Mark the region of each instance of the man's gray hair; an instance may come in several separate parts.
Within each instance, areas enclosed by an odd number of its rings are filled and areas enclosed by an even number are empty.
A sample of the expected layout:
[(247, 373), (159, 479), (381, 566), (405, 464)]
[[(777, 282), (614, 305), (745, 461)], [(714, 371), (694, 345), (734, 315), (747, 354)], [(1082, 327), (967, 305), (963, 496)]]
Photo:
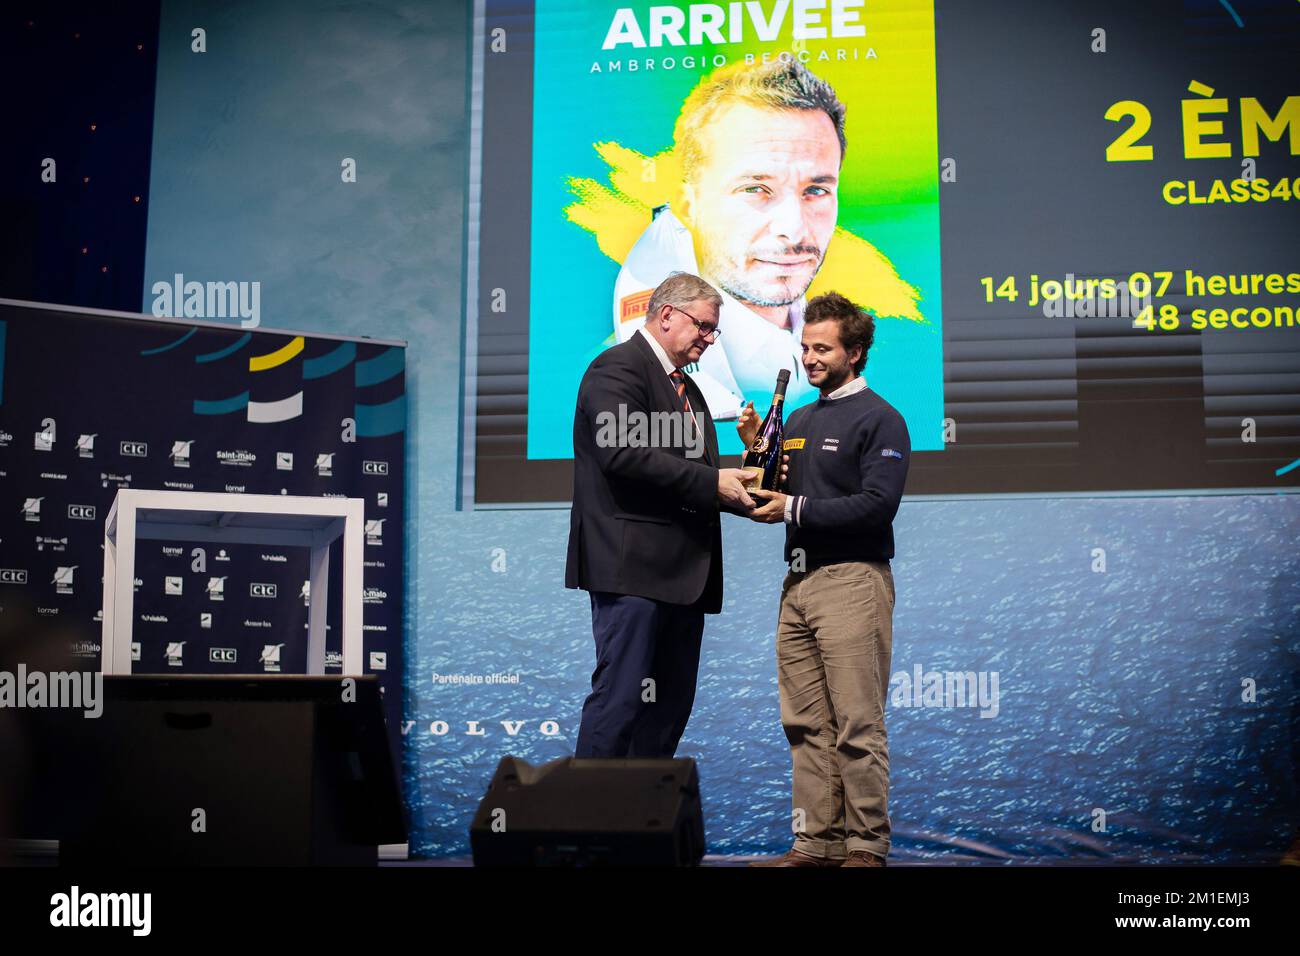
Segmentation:
[(665, 305), (681, 308), (698, 301), (706, 301), (720, 309), (723, 301), (721, 296), (708, 282), (693, 274), (680, 271), (673, 271), (654, 289), (647, 306), (646, 321), (650, 322)]
[(675, 126), (674, 138), (685, 181), (692, 182), (703, 157), (701, 133), (721, 108), (734, 101), (772, 110), (808, 110), (824, 112), (832, 122), (841, 148), (841, 163), (847, 146), (844, 130), (846, 110), (832, 86), (814, 74), (791, 55), (767, 63), (747, 64), (742, 61), (716, 70), (702, 80), (687, 97)]

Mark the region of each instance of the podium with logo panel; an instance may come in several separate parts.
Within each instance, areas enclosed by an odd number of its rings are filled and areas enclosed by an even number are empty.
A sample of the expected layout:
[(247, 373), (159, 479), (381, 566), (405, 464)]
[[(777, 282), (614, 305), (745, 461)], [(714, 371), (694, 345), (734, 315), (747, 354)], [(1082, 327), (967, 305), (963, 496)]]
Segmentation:
[(136, 541), (155, 540), (310, 548), (307, 674), (324, 675), (330, 544), (342, 536), (342, 638), (343, 674), (360, 675), (363, 671), (363, 631), (362, 627), (364, 503), (363, 499), (198, 492), (120, 488), (105, 522), (101, 660), (104, 675), (130, 674), (134, 611), (134, 586)]
[[(120, 489), (105, 522), (102, 647), (105, 703), (103, 717), (75, 730), (65, 747), (76, 756), (78, 780), (59, 828), (61, 862), (83, 865), (376, 865), (378, 846), (406, 839), (395, 757), (389, 750), (378, 678), (363, 675), (362, 636), (364, 505), (363, 499)], [(136, 543), (147, 540), (310, 548), (307, 675), (131, 675), (131, 654)], [(342, 537), (342, 656), (344, 676), (324, 677), (330, 545)]]

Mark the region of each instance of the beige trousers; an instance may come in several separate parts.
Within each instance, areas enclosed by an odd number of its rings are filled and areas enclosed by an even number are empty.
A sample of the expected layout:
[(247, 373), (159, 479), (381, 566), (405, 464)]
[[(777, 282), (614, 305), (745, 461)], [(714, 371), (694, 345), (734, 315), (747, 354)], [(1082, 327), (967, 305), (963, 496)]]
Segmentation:
[(777, 653), (781, 716), (793, 761), (793, 815), (796, 849), (820, 858), (842, 858), (855, 849), (886, 857), (891, 843), (888, 811), (889, 757), (884, 715), (892, 652), (892, 616), (895, 594), (889, 562), (850, 562), (819, 567), (805, 573), (788, 572), (783, 584), (777, 632)]

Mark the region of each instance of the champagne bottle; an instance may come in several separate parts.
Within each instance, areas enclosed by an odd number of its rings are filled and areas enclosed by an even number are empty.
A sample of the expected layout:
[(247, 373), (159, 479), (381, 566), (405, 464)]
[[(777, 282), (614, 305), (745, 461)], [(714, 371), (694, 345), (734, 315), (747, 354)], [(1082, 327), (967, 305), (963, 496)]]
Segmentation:
[(780, 480), (783, 438), (783, 403), (790, 375), (790, 370), (784, 369), (779, 371), (771, 405), (755, 439), (743, 458), (741, 468), (750, 473), (743, 483), (747, 490), (763, 489), (773, 491), (777, 489)]

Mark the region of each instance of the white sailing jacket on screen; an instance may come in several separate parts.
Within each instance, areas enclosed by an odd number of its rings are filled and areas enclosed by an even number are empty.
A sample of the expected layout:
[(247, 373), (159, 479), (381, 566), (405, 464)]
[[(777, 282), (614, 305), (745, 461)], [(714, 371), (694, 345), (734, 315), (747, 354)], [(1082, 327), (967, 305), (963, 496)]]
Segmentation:
[[(735, 420), (749, 395), (762, 415), (761, 396), (771, 396), (779, 369), (788, 369), (791, 374), (786, 396), (787, 408), (796, 407), (816, 391), (808, 383), (801, 362), (800, 338), (805, 301), (802, 297), (791, 306), (792, 331), (778, 328), (721, 289), (723, 300), (719, 321), (720, 337), (705, 351), (697, 367), (685, 368), (703, 392), (714, 420)], [(699, 275), (691, 234), (666, 206), (661, 206), (625, 259), (614, 286), (613, 320), (618, 342), (624, 342), (644, 324), (646, 307), (653, 288), (675, 270)]]

